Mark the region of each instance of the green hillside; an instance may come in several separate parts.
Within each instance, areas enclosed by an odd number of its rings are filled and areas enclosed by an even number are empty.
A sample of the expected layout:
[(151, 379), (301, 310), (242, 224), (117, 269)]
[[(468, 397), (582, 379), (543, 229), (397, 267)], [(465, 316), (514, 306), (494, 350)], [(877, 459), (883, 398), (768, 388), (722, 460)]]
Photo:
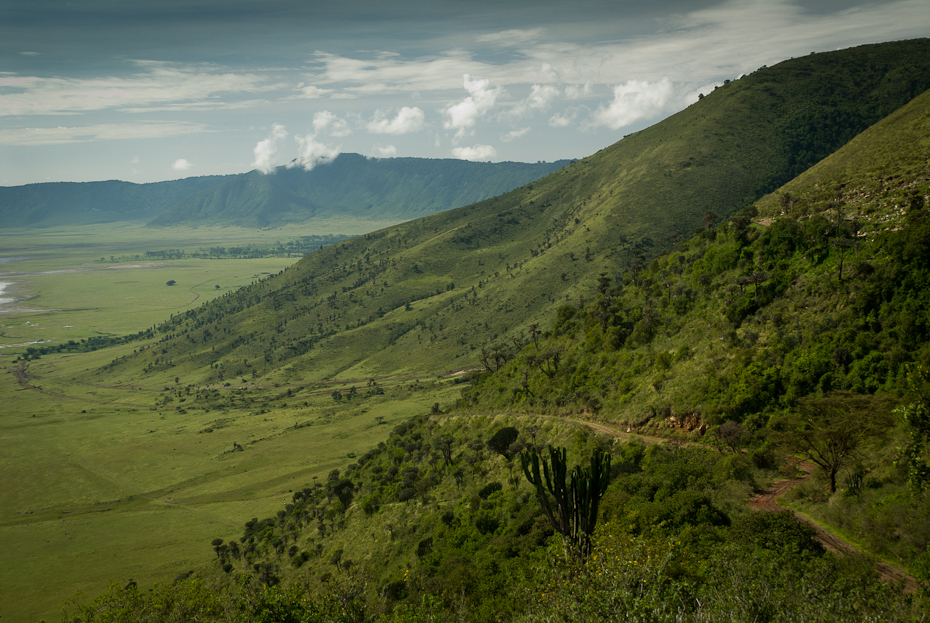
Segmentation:
[[(273, 516), (246, 520), (242, 530), (217, 535), (203, 569), (148, 592), (122, 585), (84, 607), (74, 621), (106, 621), (109, 617), (161, 621), (195, 611), (206, 620), (335, 621), (718, 621), (920, 621), (930, 600), (930, 480), (926, 407), (930, 398), (930, 158), (930, 90), (865, 132), (791, 184), (677, 244), (675, 250), (629, 270), (614, 282), (599, 274), (591, 300), (562, 305), (514, 343), (486, 353), (484, 371), (472, 375), (457, 407), (444, 414), (439, 406), (395, 427), (389, 438), (322, 482), (305, 483)], [(611, 463), (589, 555), (574, 547), (548, 518), (522, 467), (549, 446), (565, 449), (570, 467), (610, 455)], [(909, 589), (878, 581), (871, 558), (829, 553), (814, 539), (814, 530), (786, 513), (754, 512), (745, 501), (777, 478), (797, 475), (793, 455), (818, 463), (813, 476), (787, 494), (790, 503), (917, 579)], [(621, 431), (658, 434), (679, 442), (662, 445)], [(597, 432), (582, 423), (593, 419), (602, 423)]]
[(187, 196), (226, 181), (230, 176), (204, 176), (156, 183), (140, 184), (118, 181), (76, 183), (68, 182), (43, 183), (11, 187), (0, 187), (0, 228), (39, 228), (124, 221), (150, 220)]
[(849, 390), (857, 393), (896, 392), (902, 387), (906, 365), (917, 362), (930, 370), (930, 211), (930, 90), (863, 133), (818, 165), (722, 224), (677, 245), (676, 250), (612, 282), (607, 274), (597, 278), (598, 297), (583, 304), (564, 305), (548, 318), (538, 318), (539, 334), (518, 355), (512, 346), (504, 352), (515, 357), (472, 393), (470, 399), (484, 406), (559, 414), (585, 410), (606, 420), (654, 432), (678, 425), (690, 428), (755, 417), (758, 422), (814, 392)]
[(252, 171), (184, 199), (151, 222), (151, 226), (197, 225), (207, 224), (249, 227), (266, 227), (306, 221), (312, 218), (355, 217), (384, 221), (408, 220), (466, 205), (501, 194), (533, 181), (566, 165), (568, 161), (532, 164), (511, 162), (481, 163), (447, 159), (397, 158), (378, 159), (345, 152), (332, 162), (311, 169), (278, 167), (272, 175)]
[(158, 329), (158, 346), (112, 363), (115, 371), (175, 376), (177, 370), (211, 382), (239, 375), (278, 381), (325, 377), (364, 378), (385, 371), (443, 371), (476, 366), (482, 349), (522, 336), (529, 325), (551, 315), (563, 304), (594, 296), (599, 273), (615, 279), (635, 261), (650, 260), (704, 224), (729, 215), (782, 184), (930, 86), (930, 41), (920, 40), (870, 46), (794, 59), (760, 70), (715, 90), (687, 109), (592, 156), (502, 196), (376, 232), (312, 253), (281, 275), (248, 287), (208, 305), (176, 316)]

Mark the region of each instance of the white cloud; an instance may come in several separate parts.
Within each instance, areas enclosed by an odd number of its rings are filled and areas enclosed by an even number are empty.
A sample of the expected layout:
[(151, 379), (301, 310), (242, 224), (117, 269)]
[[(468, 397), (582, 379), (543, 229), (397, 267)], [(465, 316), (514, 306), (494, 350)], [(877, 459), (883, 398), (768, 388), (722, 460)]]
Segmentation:
[(568, 109), (562, 113), (553, 115), (549, 120), (548, 123), (551, 127), (565, 127), (571, 124), (578, 115), (577, 109)]
[(564, 90), (565, 97), (569, 99), (578, 99), (591, 96), (593, 89), (592, 81), (589, 80), (582, 85), (567, 85)]
[(562, 70), (548, 62), (543, 62), (539, 68), (537, 74), (540, 80), (548, 82), (556, 82), (560, 81), (563, 73)]
[(299, 95), (293, 96), (299, 99), (319, 99), (333, 93), (333, 89), (325, 89), (317, 87), (313, 85), (307, 85), (305, 86), (299, 86)]
[(452, 149), (452, 154), (455, 158), (472, 161), (482, 161), (494, 158), (497, 154), (496, 149), (490, 145), (477, 144), (471, 147), (457, 147)]
[(134, 61), (141, 71), (126, 77), (76, 78), (21, 76), (14, 74), (0, 74), (0, 87), (4, 92), (0, 97), (0, 116), (27, 115), (69, 114), (106, 109), (141, 107), (162, 102), (180, 102), (213, 98), (221, 95), (227, 98), (234, 93), (262, 91), (273, 87), (266, 77), (256, 74), (223, 73), (152, 61)]
[(504, 117), (519, 118), (525, 116), (526, 114), (536, 110), (543, 110), (549, 107), (552, 101), (559, 97), (560, 93), (559, 89), (555, 86), (546, 84), (532, 84), (529, 95), (510, 110)]
[(182, 102), (156, 106), (132, 107), (124, 107), (119, 109), (120, 112), (133, 113), (174, 112), (196, 112), (245, 109), (252, 108), (268, 108), (273, 105), (269, 100), (261, 99), (227, 102), (212, 99), (207, 101)]
[(615, 130), (629, 125), (639, 121), (656, 117), (667, 111), (669, 106), (679, 102), (673, 101), (674, 89), (671, 81), (667, 77), (655, 82), (630, 80), (623, 84), (615, 86), (613, 90), (613, 100), (605, 108), (602, 104), (592, 115), (591, 126), (604, 126)]
[(313, 135), (295, 136), (298, 146), (298, 155), (295, 160), (287, 164), (287, 168), (293, 168), (299, 166), (308, 171), (312, 170), (315, 166), (332, 162), (339, 154), (339, 150), (322, 143), (316, 141)]
[(38, 56), (42, 54), (37, 52), (31, 51), (22, 51), (17, 54), (24, 56)]
[(373, 151), (377, 157), (387, 158), (396, 156), (397, 150), (394, 145), (383, 145), (377, 144), (373, 146)]
[(463, 86), (471, 94), (460, 102), (449, 106), (444, 111), (447, 117), (443, 124), (443, 128), (456, 130), (455, 138), (459, 139), (473, 132), (477, 119), (487, 113), (493, 106), (502, 92), (500, 88), (489, 88), (489, 80), (472, 80), (468, 73), (464, 75)]
[(314, 114), (313, 121), (313, 125), (315, 133), (322, 133), (324, 132), (336, 137), (344, 137), (352, 133), (346, 120), (339, 117), (333, 113), (327, 110), (323, 110)]
[(78, 143), (102, 140), (162, 138), (166, 137), (209, 132), (212, 131), (202, 124), (177, 122), (143, 122), (139, 123), (113, 124), (98, 124), (75, 127), (33, 128), (22, 128), (0, 129), (0, 144), (14, 146), (34, 146)]
[(394, 119), (390, 120), (386, 119), (381, 111), (376, 111), (374, 118), (366, 126), (370, 133), (385, 134), (400, 135), (419, 131), (424, 128), (425, 118), (425, 114), (419, 107), (402, 107)]
[(513, 29), (477, 36), (476, 41), (480, 43), (487, 43), (500, 46), (516, 46), (540, 38), (546, 29), (540, 28), (534, 29)]
[(526, 127), (521, 129), (511, 131), (500, 136), (500, 140), (503, 142), (510, 142), (517, 138), (519, 138), (523, 136), (529, 132), (531, 128), (530, 127)]
[(267, 138), (258, 142), (253, 150), (254, 156), (254, 160), (251, 166), (265, 174), (273, 173), (275, 169), (275, 158), (277, 154), (280, 141), (284, 139), (287, 135), (287, 131), (283, 125), (275, 123), (272, 127), (272, 134)]
[(172, 169), (176, 171), (185, 171), (191, 168), (191, 163), (187, 160), (182, 158), (176, 160), (172, 165)]

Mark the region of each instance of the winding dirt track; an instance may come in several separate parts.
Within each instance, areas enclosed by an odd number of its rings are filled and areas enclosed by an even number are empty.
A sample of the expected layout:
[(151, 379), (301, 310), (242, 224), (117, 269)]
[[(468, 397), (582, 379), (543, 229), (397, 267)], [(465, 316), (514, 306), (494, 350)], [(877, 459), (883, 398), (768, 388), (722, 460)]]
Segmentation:
[[(777, 481), (768, 489), (750, 500), (749, 505), (756, 510), (767, 512), (777, 512), (787, 510), (778, 503), (778, 499), (790, 490), (808, 478), (816, 466), (808, 461), (801, 461), (796, 466), (804, 473), (799, 477)], [(827, 532), (818, 524), (808, 517), (796, 511), (792, 511), (797, 519), (810, 525), (815, 529), (817, 540), (828, 550), (840, 555), (861, 553), (855, 546)], [(883, 580), (903, 583), (906, 592), (912, 593), (918, 590), (918, 584), (914, 578), (900, 569), (884, 562), (877, 561), (874, 566)]]
[[(777, 481), (768, 489), (748, 501), (749, 506), (758, 511), (767, 512), (777, 512), (788, 510), (778, 503), (778, 499), (790, 490), (808, 478), (817, 465), (807, 461), (800, 461), (795, 466), (803, 472), (801, 476)], [(810, 518), (796, 511), (792, 511), (797, 519), (812, 526), (816, 532), (816, 538), (826, 549), (839, 555), (855, 554), (862, 553), (855, 546), (831, 534)], [(884, 562), (876, 561), (875, 567), (883, 581), (903, 583), (905, 592), (912, 593), (918, 591), (918, 584), (914, 578), (900, 569)], [(621, 432), (604, 425), (578, 420), (574, 420), (578, 423), (583, 424), (595, 430), (614, 436), (629, 439), (635, 437), (651, 443), (666, 443), (666, 439)], [(686, 445), (698, 446), (703, 445), (688, 441)]]

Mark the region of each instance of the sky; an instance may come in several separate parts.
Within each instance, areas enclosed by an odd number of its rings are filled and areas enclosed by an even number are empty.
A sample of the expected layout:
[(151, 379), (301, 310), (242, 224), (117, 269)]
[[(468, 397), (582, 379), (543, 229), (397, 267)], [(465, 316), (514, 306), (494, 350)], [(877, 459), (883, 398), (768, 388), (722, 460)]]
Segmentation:
[(0, 187), (52, 181), (121, 180), (143, 182), (259, 170), (271, 173), (276, 166), (322, 167), (343, 151), (374, 157), (416, 157), (529, 162), (585, 157), (686, 107), (724, 81), (792, 57), (872, 43), (930, 36), (930, 10), (927, 0), (668, 0), (428, 0), (71, 0), (0, 0)]

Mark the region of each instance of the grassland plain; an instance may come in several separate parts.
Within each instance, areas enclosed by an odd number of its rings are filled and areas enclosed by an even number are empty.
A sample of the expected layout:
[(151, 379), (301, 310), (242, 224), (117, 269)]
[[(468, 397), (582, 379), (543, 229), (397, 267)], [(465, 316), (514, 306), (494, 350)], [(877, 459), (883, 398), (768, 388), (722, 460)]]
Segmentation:
[[(22, 353), (30, 342), (58, 343), (102, 335), (120, 336), (150, 327), (175, 313), (195, 306), (277, 273), (299, 259), (300, 255), (274, 251), (273, 246), (306, 236), (349, 236), (384, 227), (386, 223), (353, 218), (324, 220), (312, 225), (260, 231), (233, 227), (148, 229), (139, 221), (54, 228), (5, 230), (0, 255), (0, 281), (10, 283), (4, 294), (16, 301), (0, 306), (0, 348), (5, 355)], [(191, 253), (220, 246), (227, 249), (248, 246), (267, 249), (268, 257), (208, 259), (189, 257)], [(165, 251), (181, 251), (188, 254), (180, 260), (159, 254)], [(167, 287), (168, 280), (177, 282)]]
[[(277, 404), (259, 418), (252, 406), (263, 399), (253, 394), (222, 410), (177, 409), (184, 397), (167, 406), (163, 402), (181, 370), (166, 375), (111, 378), (97, 385), (72, 382), (78, 373), (107, 362), (114, 352), (131, 352), (131, 347), (118, 347), (111, 352), (44, 357), (29, 364), (26, 390), (14, 373), (21, 369), (13, 360), (26, 345), (0, 350), (0, 395), (4, 396), (0, 427), (3, 481), (0, 491), (0, 541), (3, 551), (0, 593), (18, 597), (0, 600), (0, 617), (20, 622), (54, 617), (61, 604), (80, 590), (95, 594), (114, 577), (168, 579), (203, 562), (203, 543), (247, 517), (269, 513), (296, 479), (312, 479), (347, 461), (347, 453), (363, 451), (387, 435), (386, 425), (453, 399), (445, 387), (409, 394), (386, 381), (386, 394), (359, 404), (336, 405), (330, 395), (338, 386), (312, 392), (290, 409)], [(54, 344), (102, 335), (117, 336), (142, 330), (176, 313), (278, 272), (298, 258), (272, 257), (245, 259), (149, 259), (145, 252), (171, 249), (191, 252), (215, 246), (270, 245), (304, 236), (362, 233), (387, 223), (335, 218), (312, 226), (260, 231), (237, 228), (190, 228), (144, 229), (140, 222), (3, 232), (4, 281), (13, 282), (14, 310), (0, 315), (0, 346), (38, 341)], [(228, 394), (245, 390), (219, 386), (215, 391)], [(244, 451), (231, 453), (235, 441)]]
[[(149, 583), (166, 581), (208, 561), (210, 539), (237, 534), (246, 518), (275, 512), (292, 491), (307, 486), (384, 439), (392, 426), (416, 413), (428, 413), (433, 403), (450, 404), (459, 394), (450, 381), (385, 379), (375, 386), (362, 382), (356, 394), (349, 385), (266, 388), (239, 386), (207, 388), (119, 379), (107, 388), (72, 383), (74, 372), (105, 356), (100, 352), (46, 357), (29, 363), (27, 380), (32, 389), (23, 388), (7, 360), (0, 369), (0, 392), (7, 398), (0, 420), (0, 469), (4, 475), (0, 496), (0, 593), (17, 597), (1, 601), (2, 620), (23, 621), (54, 619), (62, 604), (80, 590), (95, 595), (113, 578)], [(342, 391), (348, 398), (336, 403), (331, 392)]]

